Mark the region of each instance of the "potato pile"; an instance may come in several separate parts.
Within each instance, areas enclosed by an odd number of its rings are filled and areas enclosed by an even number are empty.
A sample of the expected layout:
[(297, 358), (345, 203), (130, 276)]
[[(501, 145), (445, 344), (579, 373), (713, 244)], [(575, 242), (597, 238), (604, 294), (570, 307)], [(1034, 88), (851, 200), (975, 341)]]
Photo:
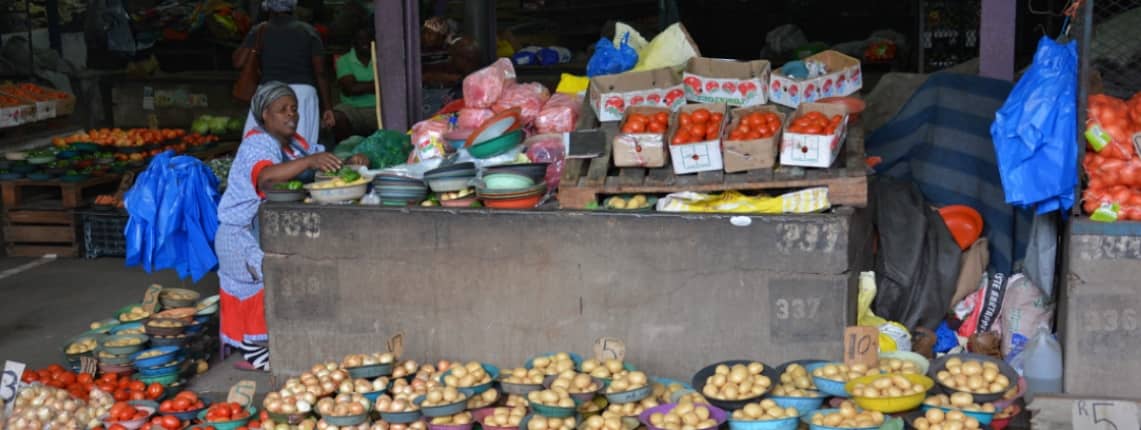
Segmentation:
[(464, 394), (460, 393), (455, 387), (437, 387), (428, 391), (423, 401), (420, 405), (422, 407), (432, 407), (450, 405), (459, 402), (466, 402), (467, 398)]
[(622, 421), (622, 417), (612, 414), (607, 416), (608, 415), (595, 415), (586, 419), (581, 430), (623, 430), (624, 428)]
[(530, 406), (526, 398), (516, 395), (509, 395), (504, 403), (504, 406), (511, 408), (521, 407), (525, 408)]
[(540, 371), (545, 375), (555, 375), (570, 370), (574, 370), (575, 366), (574, 362), (569, 354), (564, 352), (560, 352), (549, 356), (543, 357), (537, 357), (532, 360), (532, 368)]
[(656, 427), (668, 430), (697, 429), (707, 429), (716, 427), (718, 425), (716, 421), (712, 419), (710, 411), (707, 406), (703, 404), (687, 403), (680, 403), (666, 414), (658, 413), (651, 414), (650, 418), (650, 423)]
[(471, 387), (491, 382), (491, 377), (486, 371), (480, 362), (470, 362), (460, 366), (454, 366), (450, 368), (450, 372), (444, 378), (445, 385), (456, 387)]
[(552, 388), (547, 390), (533, 391), (527, 395), (527, 399), (532, 403), (554, 407), (573, 408), (575, 405), (567, 390), (560, 388)]
[(794, 363), (786, 367), (780, 378), (780, 384), (790, 388), (805, 390), (815, 390), (816, 388), (806, 368), (799, 364)]
[(653, 383), (652, 397), (663, 403), (671, 403), (671, 398), (674, 393), (686, 389), (683, 385), (676, 383), (670, 383), (668, 386), (660, 383)]
[(765, 365), (757, 362), (752, 362), (747, 365), (737, 364), (730, 367), (726, 365), (720, 365), (716, 367), (714, 375), (708, 377), (702, 392), (706, 397), (723, 400), (741, 400), (764, 395), (771, 385), (770, 379), (762, 374)]
[(839, 411), (827, 414), (819, 412), (813, 414), (811, 418), (812, 424), (831, 427), (850, 428), (861, 428), (878, 427), (884, 423), (885, 418), (883, 413), (874, 411), (858, 411), (854, 402), (846, 401), (841, 404)]
[(942, 394), (927, 398), (924, 402), (925, 405), (938, 407), (951, 408), (972, 412), (995, 413), (997, 408), (991, 403), (976, 404), (973, 397), (970, 393), (960, 392), (956, 392), (949, 396)]
[(186, 324), (180, 320), (170, 319), (150, 319), (146, 324), (147, 326), (161, 328), (177, 328), (182, 327)]
[(504, 372), (501, 381), (506, 383), (517, 384), (538, 385), (542, 384), (545, 376), (539, 369), (514, 368)]
[(963, 391), (978, 394), (992, 394), (1004, 392), (1011, 386), (1011, 381), (1001, 373), (998, 366), (992, 362), (973, 360), (962, 360), (956, 356), (946, 361), (945, 369), (938, 372), (936, 379), (947, 387), (957, 391)]
[(140, 325), (136, 327), (134, 327), (121, 329), (116, 331), (116, 335), (139, 334), (145, 334), (145, 328)]
[(980, 422), (975, 418), (966, 416), (963, 412), (956, 410), (944, 413), (941, 409), (928, 409), (923, 417), (918, 418), (913, 422), (913, 426), (918, 430), (975, 430), (980, 428)]
[(466, 408), (470, 410), (477, 409), (489, 406), (499, 399), (499, 394), (497, 390), (493, 389), (489, 389), (482, 393), (473, 395), (469, 397)]
[(382, 412), (391, 413), (410, 412), (419, 410), (419, 407), (406, 395), (398, 395), (391, 397), (387, 394), (383, 394), (378, 397), (375, 403), (375, 410)]
[(607, 379), (612, 379), (625, 372), (625, 367), (623, 362), (619, 360), (609, 359), (601, 362), (595, 359), (588, 359), (582, 362), (582, 372), (588, 374), (593, 377)]
[(574, 430), (577, 425), (575, 417), (560, 418), (546, 417), (539, 415), (533, 415), (527, 423), (527, 428), (522, 430)]
[(119, 315), (118, 318), (121, 322), (130, 322), (137, 321), (141, 320), (150, 316), (150, 313), (143, 310), (141, 305), (132, 305), (127, 311)]
[[(66, 354), (81, 354), (93, 351), (97, 345), (97, 341), (93, 338), (84, 338), (68, 345), (66, 349)], [(147, 357), (139, 357), (143, 359)]]
[(492, 413), (484, 418), (481, 424), (485, 426), (500, 427), (517, 427), (520, 423), (527, 413), (527, 409), (523, 407), (516, 407), (512, 408), (504, 407), (494, 408)]
[(869, 384), (858, 383), (853, 386), (851, 394), (855, 397), (870, 398), (890, 398), (923, 394), (926, 390), (921, 384), (917, 384), (899, 375), (885, 375), (875, 379)]
[(647, 196), (640, 194), (638, 194), (628, 198), (628, 199), (616, 196), (611, 198), (606, 201), (607, 207), (611, 209), (626, 209), (628, 210), (645, 208), (649, 206)]
[(348, 394), (355, 393), (364, 394), (383, 390), (387, 388), (389, 381), (388, 377), (380, 377), (372, 381), (366, 379), (360, 378), (353, 380), (344, 380), (339, 383), (337, 392)]
[(621, 417), (637, 417), (647, 409), (655, 407), (661, 404), (655, 397), (648, 397), (637, 402), (623, 403), (615, 403), (609, 404), (604, 413), (609, 413)]
[(813, 370), (813, 376), (834, 381), (846, 382), (852, 379), (872, 375), (880, 374), (880, 370), (876, 368), (869, 369), (867, 365), (857, 364), (850, 367), (844, 364), (834, 363)]
[(771, 395), (785, 397), (808, 398), (821, 397), (820, 393), (816, 391), (797, 388), (789, 385), (782, 384), (777, 386), (772, 390)]
[(157, 357), (167, 353), (161, 350), (153, 349), (144, 352), (137, 357), (136, 360)]
[(427, 423), (423, 421), (417, 421), (407, 424), (390, 424), (382, 420), (378, 420), (373, 422), (373, 423), (369, 430), (427, 430)]
[(589, 393), (596, 392), (601, 389), (601, 385), (589, 375), (581, 373), (577, 373), (572, 370), (568, 370), (560, 373), (551, 384), (551, 388), (558, 388), (574, 394)]
[(465, 425), (473, 422), (473, 418), (470, 412), (465, 411), (454, 415), (441, 417), (435, 417), (431, 419), (431, 424), (438, 425)]
[[(683, 395), (678, 399), (677, 403), (680, 404), (684, 403), (699, 404), (707, 404), (708, 402), (706, 398), (699, 393), (695, 392), (690, 392)], [(662, 403), (669, 403), (668, 401)]]
[(645, 387), (649, 383), (647, 375), (644, 372), (636, 371), (622, 373), (616, 376), (611, 382), (606, 391), (608, 393), (617, 393), (634, 390)]
[(390, 364), (395, 362), (395, 356), (391, 353), (373, 353), (371, 354), (350, 354), (343, 358), (341, 365), (345, 368), (352, 368), (364, 366), (369, 366), (383, 364)]
[(879, 359), (879, 368), (883, 373), (910, 374), (918, 374), (920, 373), (918, 365), (916, 363), (909, 360), (893, 359)]
[(340, 417), (361, 415), (367, 413), (370, 409), (371, 404), (366, 398), (359, 394), (354, 393), (350, 394), (339, 394), (335, 397), (326, 397), (319, 400), (316, 405), (316, 411), (322, 416), (329, 416)]
[(776, 404), (773, 400), (766, 399), (758, 403), (748, 403), (742, 409), (732, 412), (732, 419), (736, 421), (762, 421), (791, 418), (795, 418), (799, 417), (799, 411), (795, 408), (783, 408)]

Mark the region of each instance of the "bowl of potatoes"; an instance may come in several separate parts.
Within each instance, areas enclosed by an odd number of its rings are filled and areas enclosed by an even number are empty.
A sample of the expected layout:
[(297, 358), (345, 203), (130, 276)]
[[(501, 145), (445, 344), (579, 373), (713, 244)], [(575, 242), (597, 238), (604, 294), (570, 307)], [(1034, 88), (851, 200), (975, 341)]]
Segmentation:
[(780, 379), (775, 369), (757, 361), (743, 360), (731, 360), (710, 365), (696, 373), (692, 382), (697, 392), (701, 393), (711, 404), (725, 410), (736, 410), (741, 408), (746, 404), (758, 400), (769, 391), (775, 381)]
[(524, 417), (521, 421), (519, 427), (520, 430), (575, 430), (579, 421), (576, 416), (562, 417), (551, 417), (535, 414), (531, 414)]
[(516, 407), (514, 408), (504, 407), (482, 409), (473, 413), (473, 418), (480, 424), (483, 429), (490, 430), (513, 430), (518, 429), (521, 422), (527, 414), (527, 409), (524, 407)]
[(649, 383), (648, 377), (644, 372), (636, 371), (630, 371), (617, 374), (607, 386), (605, 392), (605, 396), (610, 403), (619, 404), (637, 402), (650, 396), (653, 392), (653, 388)]
[(825, 362), (821, 360), (801, 360), (794, 362), (787, 363), (777, 368), (780, 375), (779, 383), (770, 391), (768, 398), (773, 400), (779, 406), (786, 408), (795, 408), (802, 414), (819, 409), (822, 405), (826, 396), (818, 391), (806, 366)]
[(133, 304), (122, 307), (116, 314), (116, 318), (122, 323), (140, 321), (149, 317), (150, 313), (144, 310), (140, 304)]
[(547, 388), (558, 388), (567, 391), (576, 405), (582, 404), (591, 401), (606, 385), (602, 380), (583, 373), (578, 373), (572, 370), (568, 370), (552, 377), (546, 378), (546, 384)]
[(860, 410), (853, 401), (844, 401), (839, 408), (819, 410), (802, 416), (801, 421), (809, 426), (809, 430), (864, 430), (877, 429), (886, 421), (883, 412)]
[(118, 335), (112, 335), (102, 339), (101, 344), (101, 350), (109, 354), (118, 356), (131, 354), (142, 349), (149, 340), (148, 335), (138, 334), (122, 334)]
[(880, 353), (879, 366), (880, 370), (884, 373), (911, 373), (925, 375), (928, 371), (931, 362), (924, 357), (916, 353), (908, 351), (892, 351)]
[(471, 412), (465, 411), (450, 416), (434, 417), (429, 420), (427, 425), (429, 430), (468, 430), (472, 428), (474, 424), (474, 420)]
[(578, 425), (577, 430), (634, 430), (641, 425), (636, 418), (626, 417), (612, 413), (607, 414), (597, 415), (584, 418), (581, 424)]
[(688, 403), (666, 404), (645, 410), (639, 417), (639, 421), (651, 430), (681, 430), (685, 429), (704, 430), (714, 430), (727, 421), (728, 413), (714, 405), (686, 402)]
[(1010, 389), (1014, 388), (1018, 380), (1018, 375), (1012, 367), (1003, 361), (989, 356), (977, 354), (964, 353), (946, 355), (934, 361), (931, 365), (928, 375), (933, 378), (944, 395), (958, 392), (972, 393), (974, 402), (994, 402), (1001, 399)]
[(908, 414), (906, 420), (910, 426), (918, 430), (947, 430), (951, 429), (976, 430), (983, 428), (984, 424), (977, 419), (970, 416), (962, 411), (956, 410), (946, 411), (936, 408), (932, 408), (918, 413)]
[(147, 334), (151, 336), (176, 336), (182, 334), (186, 327), (187, 323), (183, 320), (166, 318), (150, 318), (145, 322), (144, 326)]
[(554, 387), (549, 389), (528, 393), (527, 399), (531, 408), (534, 413), (547, 417), (563, 418), (573, 416), (576, 411), (576, 404), (571, 396), (570, 392), (562, 388)]
[(765, 399), (760, 402), (746, 404), (743, 408), (733, 412), (728, 420), (730, 430), (795, 430), (798, 426), (801, 412), (795, 408), (784, 408), (771, 399)]
[(813, 382), (819, 391), (830, 396), (841, 397), (848, 397), (845, 385), (849, 380), (872, 375), (877, 375), (882, 372), (877, 368), (859, 364), (849, 366), (842, 363), (816, 363), (805, 366), (807, 371), (812, 375)]
[(605, 199), (603, 205), (606, 209), (610, 210), (632, 212), (648, 212), (653, 211), (659, 198), (652, 196), (648, 196), (641, 194), (631, 195), (615, 196)]
[(942, 394), (932, 396), (926, 399), (923, 404), (923, 410), (934, 409), (941, 409), (945, 414), (955, 410), (961, 411), (968, 416), (977, 420), (983, 425), (989, 425), (993, 420), (997, 411), (996, 406), (992, 403), (975, 403), (973, 396), (969, 393), (958, 392), (950, 395)]
[(922, 403), (928, 390), (934, 386), (934, 382), (929, 378), (923, 375), (911, 374), (884, 374), (867, 376), (850, 380), (846, 383), (845, 388), (855, 402), (863, 409), (887, 413), (895, 413), (915, 409)]
[(92, 334), (87, 334), (75, 338), (66, 343), (63, 348), (65, 354), (69, 360), (77, 360), (81, 357), (87, 356), (88, 357), (93, 356), (95, 351), (99, 344), (99, 342), (103, 337), (102, 335)]
[(451, 387), (456, 387), (460, 392), (469, 397), (478, 394), (480, 394), (490, 389), (495, 379), (499, 377), (500, 372), (498, 367), (486, 363), (470, 362), (465, 364), (454, 366), (445, 372), (440, 376), (439, 381), (445, 385)]
[(545, 375), (555, 375), (568, 370), (574, 370), (580, 368), (582, 361), (582, 357), (574, 353), (559, 352), (555, 353), (544, 353), (529, 359), (525, 364), (525, 369), (537, 369)]
[(195, 306), (201, 296), (198, 292), (191, 290), (179, 288), (163, 288), (159, 294), (159, 300), (164, 309), (191, 307)]
[(507, 370), (503, 372), (499, 382), (503, 392), (511, 395), (524, 396), (531, 392), (544, 389), (543, 382), (546, 376), (540, 369), (529, 369), (521, 367)]
[(429, 390), (426, 394), (416, 397), (412, 402), (419, 407), (423, 416), (431, 418), (455, 415), (462, 411), (466, 408), (467, 396), (462, 393), (455, 387), (437, 387)]

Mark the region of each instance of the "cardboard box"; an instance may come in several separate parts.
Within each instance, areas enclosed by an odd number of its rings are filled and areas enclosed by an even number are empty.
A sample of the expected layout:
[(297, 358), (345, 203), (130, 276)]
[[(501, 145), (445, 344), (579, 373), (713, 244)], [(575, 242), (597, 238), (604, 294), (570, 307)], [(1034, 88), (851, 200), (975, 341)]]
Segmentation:
[(736, 128), (745, 115), (756, 112), (773, 112), (780, 118), (782, 126), (774, 136), (766, 138), (734, 141), (725, 139), (723, 143), (723, 158), (725, 171), (731, 173), (757, 169), (774, 168), (786, 118), (774, 105), (756, 106), (733, 109), (730, 121), (723, 131), (724, 136)]
[(21, 117), (21, 106), (12, 106), (10, 107), (0, 107), (0, 128), (13, 127), (22, 124)]
[(677, 76), (673, 71), (663, 68), (653, 70), (598, 76), (591, 79), (589, 91), (589, 100), (600, 122), (609, 122), (622, 120), (625, 110), (632, 106), (649, 106), (664, 107), (675, 111), (685, 103), (685, 93)]
[(800, 106), (786, 124), (790, 124), (796, 118), (813, 111), (820, 112), (829, 117), (840, 115), (844, 118), (833, 135), (816, 135), (802, 134), (785, 131), (781, 140), (781, 154), (780, 163), (784, 166), (793, 166), (827, 168), (831, 166), (839, 154), (843, 143), (846, 137), (848, 117), (846, 109), (840, 105), (821, 103), (805, 103)]
[[(716, 139), (678, 145), (670, 144), (670, 154), (675, 174), (684, 174), (719, 170), (723, 169), (723, 163), (720, 137)], [(723, 114), (723, 118), (719, 126), (723, 132), (725, 125), (725, 114), (728, 108), (723, 104), (690, 104), (681, 107), (678, 113), (691, 113), (696, 110), (703, 108), (713, 112), (719, 112)], [(676, 133), (679, 126), (679, 121), (674, 121), (667, 136), (667, 141), (671, 141)]]
[(25, 105), (21, 105), (21, 116), (24, 123), (50, 119), (56, 117), (56, 103), (54, 100), (44, 101), (39, 101), (20, 96), (18, 96), (0, 91), (0, 95), (2, 95), (20, 100)]
[(766, 60), (756, 60), (746, 62), (699, 57), (695, 57), (689, 61), (683, 74), (683, 82), (687, 100), (700, 103), (725, 103), (731, 106), (748, 106), (761, 105), (767, 102), (767, 89), (771, 71), (771, 64)]
[[(623, 133), (619, 132), (612, 140), (612, 159), (616, 167), (638, 167), (657, 168), (665, 166), (669, 158), (669, 153), (666, 149), (666, 133)], [(661, 112), (671, 113), (669, 109), (662, 107), (635, 106), (627, 109), (626, 114), (635, 113), (647, 115), (651, 115)], [(625, 124), (625, 117), (622, 122), (623, 127)], [(671, 125), (675, 119), (671, 117)]]
[(828, 50), (803, 59), (806, 63), (813, 62), (823, 64), (828, 73), (818, 77), (802, 80), (793, 79), (782, 75), (779, 71), (771, 73), (768, 91), (768, 97), (771, 102), (795, 108), (804, 103), (812, 102), (829, 97), (850, 95), (862, 88), (862, 74), (859, 60), (834, 51)]

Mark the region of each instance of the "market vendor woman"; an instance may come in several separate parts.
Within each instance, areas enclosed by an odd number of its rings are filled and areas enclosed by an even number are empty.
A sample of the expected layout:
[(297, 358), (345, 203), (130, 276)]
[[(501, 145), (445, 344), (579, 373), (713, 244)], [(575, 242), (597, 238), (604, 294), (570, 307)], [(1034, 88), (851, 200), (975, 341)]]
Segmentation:
[[(241, 351), (245, 360), (238, 364), (239, 368), (249, 370), (269, 370), (268, 334), (265, 319), (262, 263), (263, 253), (259, 244), (256, 217), (265, 191), (281, 183), (312, 176), (314, 171), (333, 171), (342, 167), (342, 161), (324, 150), (323, 146), (308, 142), (297, 133), (299, 118), (297, 97), (288, 84), (274, 81), (260, 85), (251, 101), (251, 111), (257, 124), (244, 136), (230, 171), (230, 181), (218, 207), (219, 226), (215, 241), (215, 250), (219, 259), (221, 337), (224, 344)], [(350, 164), (368, 165), (368, 159), (360, 154), (349, 160)]]

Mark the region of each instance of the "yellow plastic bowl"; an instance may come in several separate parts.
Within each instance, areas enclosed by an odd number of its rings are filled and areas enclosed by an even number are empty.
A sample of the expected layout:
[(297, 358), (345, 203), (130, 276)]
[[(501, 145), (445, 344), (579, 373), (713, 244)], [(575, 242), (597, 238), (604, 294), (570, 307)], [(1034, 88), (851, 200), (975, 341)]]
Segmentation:
[[(934, 381), (926, 376), (913, 374), (892, 375), (900, 376), (915, 384), (919, 384), (924, 388), (924, 392), (917, 394), (899, 397), (883, 398), (851, 397), (862, 409), (887, 413), (893, 413), (907, 411), (918, 408), (927, 396), (927, 392), (934, 386)], [(853, 379), (846, 383), (845, 389), (850, 395), (856, 384), (870, 385), (874, 380), (887, 376), (883, 375), (872, 375)]]

